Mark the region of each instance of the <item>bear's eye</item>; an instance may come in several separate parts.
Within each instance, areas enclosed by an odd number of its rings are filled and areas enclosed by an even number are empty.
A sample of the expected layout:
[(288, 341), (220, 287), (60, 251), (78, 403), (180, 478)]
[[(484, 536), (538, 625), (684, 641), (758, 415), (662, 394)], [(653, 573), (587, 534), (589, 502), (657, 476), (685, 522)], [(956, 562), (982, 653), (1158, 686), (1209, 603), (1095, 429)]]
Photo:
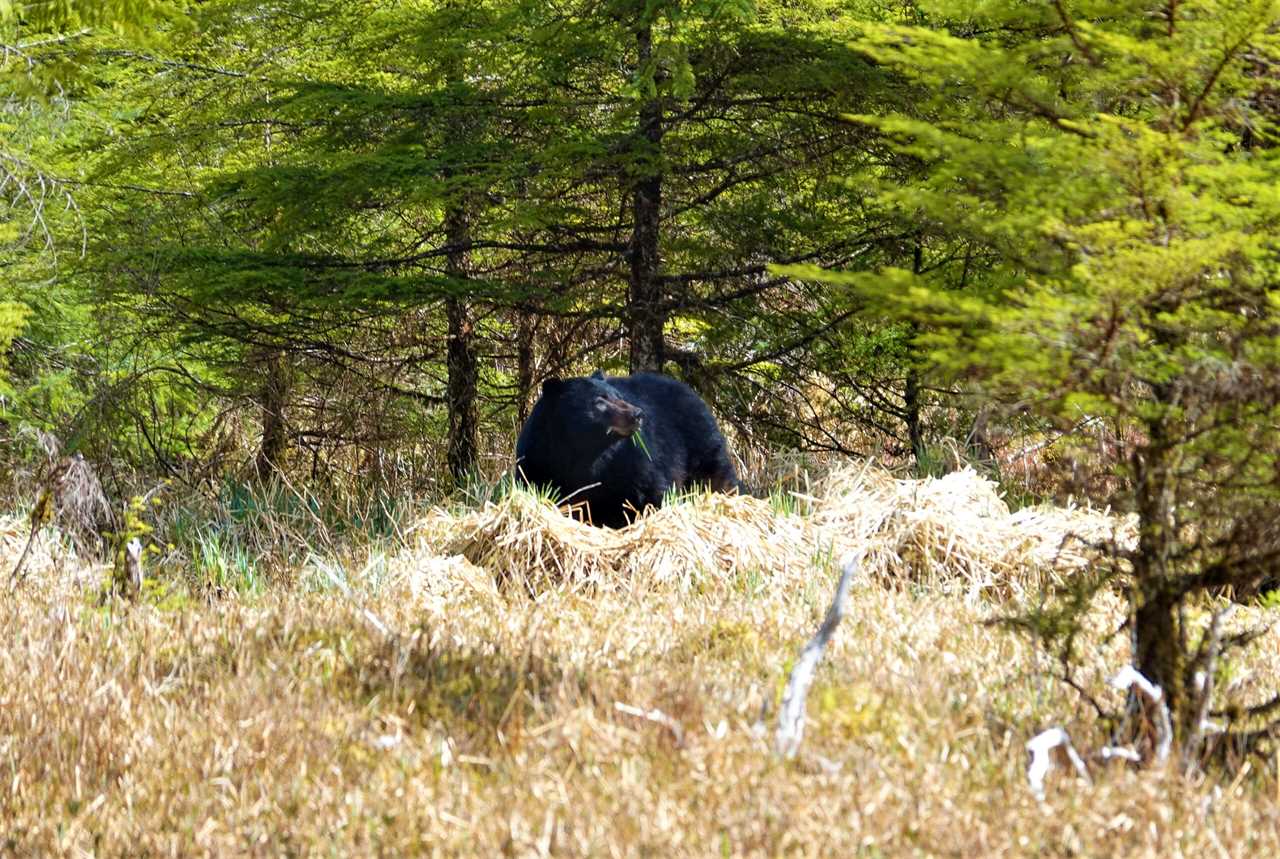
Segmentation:
[(596, 410), (602, 413), (607, 412), (609, 408), (608, 404), (604, 398), (598, 398), (595, 402), (595, 406)]

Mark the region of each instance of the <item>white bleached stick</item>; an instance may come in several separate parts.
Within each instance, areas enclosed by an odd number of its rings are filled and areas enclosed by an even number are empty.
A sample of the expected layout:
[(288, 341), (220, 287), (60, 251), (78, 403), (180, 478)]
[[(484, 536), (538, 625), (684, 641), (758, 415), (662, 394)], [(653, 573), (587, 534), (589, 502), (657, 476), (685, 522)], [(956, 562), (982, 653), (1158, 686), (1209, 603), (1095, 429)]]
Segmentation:
[(1154, 756), (1156, 765), (1162, 765), (1167, 761), (1171, 749), (1173, 734), (1169, 710), (1160, 687), (1150, 682), (1144, 675), (1131, 665), (1127, 665), (1120, 669), (1108, 682), (1117, 689), (1128, 691), (1135, 687), (1146, 696), (1154, 708), (1156, 715), (1157, 743)]
[(1026, 743), (1026, 748), (1031, 757), (1027, 771), (1027, 777), (1033, 792), (1039, 800), (1043, 800), (1045, 796), (1044, 783), (1045, 777), (1054, 767), (1053, 753), (1055, 749), (1060, 749), (1080, 777), (1087, 782), (1091, 782), (1086, 766), (1074, 747), (1067, 732), (1062, 727), (1055, 727), (1040, 733)]
[(803, 736), (807, 694), (818, 665), (832, 636), (843, 617), (848, 595), (855, 572), (862, 562), (864, 552), (858, 552), (844, 563), (834, 598), (820, 627), (806, 645), (792, 670), (783, 696), (775, 738), (775, 753), (787, 758), (795, 757)]

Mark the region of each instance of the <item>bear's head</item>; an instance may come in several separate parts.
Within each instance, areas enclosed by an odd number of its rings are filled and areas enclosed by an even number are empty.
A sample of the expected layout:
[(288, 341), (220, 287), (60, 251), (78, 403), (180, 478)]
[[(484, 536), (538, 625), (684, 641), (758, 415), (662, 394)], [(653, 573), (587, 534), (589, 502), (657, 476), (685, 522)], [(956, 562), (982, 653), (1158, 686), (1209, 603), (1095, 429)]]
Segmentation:
[(619, 439), (628, 438), (641, 429), (645, 415), (641, 408), (625, 400), (619, 391), (611, 385), (601, 372), (590, 377), (564, 379), (552, 378), (545, 381), (542, 387), (542, 401), (545, 408), (556, 416), (555, 423), (560, 430), (569, 434), (576, 440), (581, 439), (589, 447), (604, 446)]

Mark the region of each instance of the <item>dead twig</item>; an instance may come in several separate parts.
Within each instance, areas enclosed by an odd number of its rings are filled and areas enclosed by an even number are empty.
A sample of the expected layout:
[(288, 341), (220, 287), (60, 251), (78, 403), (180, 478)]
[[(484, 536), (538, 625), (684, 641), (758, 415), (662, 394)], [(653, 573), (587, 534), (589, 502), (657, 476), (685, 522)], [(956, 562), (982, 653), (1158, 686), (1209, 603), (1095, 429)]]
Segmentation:
[(834, 598), (820, 627), (804, 648), (791, 673), (783, 696), (775, 738), (775, 753), (784, 758), (794, 758), (803, 737), (806, 698), (817, 668), (836, 629), (843, 618), (848, 596), (855, 573), (861, 565), (863, 554), (858, 552), (844, 563)]
[(52, 521), (58, 502), (58, 495), (64, 479), (73, 463), (72, 458), (63, 458), (53, 462), (42, 480), (36, 501), (29, 516), (29, 534), (23, 550), (10, 575), (11, 588), (16, 589), (25, 578), (24, 569), (39, 531)]
[(1064, 759), (1086, 783), (1092, 783), (1086, 765), (1074, 747), (1067, 732), (1062, 727), (1055, 727), (1042, 732), (1027, 742), (1025, 747), (1030, 757), (1027, 770), (1027, 777), (1031, 788), (1037, 799), (1043, 801), (1045, 797), (1044, 781), (1048, 773), (1057, 766), (1062, 765)]
[[(1156, 738), (1152, 758), (1156, 766), (1163, 766), (1167, 761), (1172, 747), (1173, 733), (1170, 714), (1162, 689), (1148, 680), (1144, 675), (1131, 665), (1127, 665), (1108, 681), (1113, 687), (1128, 692), (1133, 696), (1141, 695), (1146, 701), (1145, 710), (1154, 714)], [(1134, 750), (1121, 747), (1107, 747), (1102, 753), (1128, 758), (1135, 754)]]

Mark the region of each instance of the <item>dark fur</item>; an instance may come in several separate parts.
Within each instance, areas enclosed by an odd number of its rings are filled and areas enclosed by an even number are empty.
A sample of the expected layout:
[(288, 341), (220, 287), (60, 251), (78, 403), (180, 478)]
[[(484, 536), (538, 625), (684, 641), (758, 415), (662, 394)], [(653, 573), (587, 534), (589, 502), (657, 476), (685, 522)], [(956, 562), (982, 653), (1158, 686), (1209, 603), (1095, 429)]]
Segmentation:
[[(571, 503), (587, 502), (593, 524), (620, 528), (647, 506), (659, 507), (666, 491), (701, 484), (726, 493), (741, 490), (725, 441), (708, 407), (691, 388), (669, 377), (647, 373), (624, 377), (607, 377), (598, 372), (590, 378), (549, 379), (520, 434), (516, 449), (518, 472), (531, 484), (548, 487)], [(644, 450), (629, 436), (638, 426), (644, 441)]]

